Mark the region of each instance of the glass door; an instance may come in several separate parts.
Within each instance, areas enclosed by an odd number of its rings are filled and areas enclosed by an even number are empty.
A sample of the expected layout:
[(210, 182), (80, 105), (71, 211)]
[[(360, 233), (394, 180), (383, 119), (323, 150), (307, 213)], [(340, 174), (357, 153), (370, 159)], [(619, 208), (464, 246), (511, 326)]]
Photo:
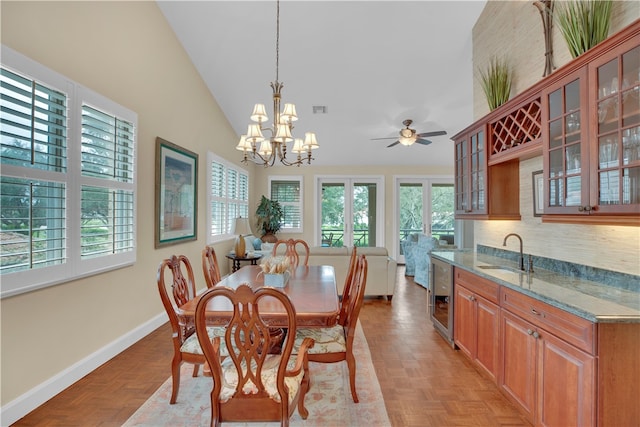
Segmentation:
[(322, 247), (351, 246), (368, 247), (383, 246), (381, 229), (383, 208), (381, 193), (381, 179), (375, 178), (362, 179), (358, 178), (320, 178), (319, 183), (320, 194), (319, 207), (319, 219), (320, 219), (318, 239)]
[(405, 263), (404, 252), (405, 243), (413, 233), (422, 233), (434, 236), (439, 240), (443, 240), (452, 245), (454, 244), (455, 226), (454, 210), (455, 196), (454, 184), (452, 180), (420, 178), (401, 178), (396, 181), (397, 208), (396, 217), (396, 225), (398, 240), (396, 247), (396, 258), (400, 264)]

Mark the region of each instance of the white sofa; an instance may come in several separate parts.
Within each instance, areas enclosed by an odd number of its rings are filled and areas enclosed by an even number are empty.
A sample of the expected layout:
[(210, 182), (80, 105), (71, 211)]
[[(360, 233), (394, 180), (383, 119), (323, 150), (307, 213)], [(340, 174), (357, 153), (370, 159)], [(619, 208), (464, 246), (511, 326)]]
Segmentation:
[[(357, 253), (365, 255), (368, 262), (368, 270), (365, 296), (386, 296), (389, 301), (393, 297), (397, 277), (396, 272), (397, 264), (395, 260), (389, 256), (386, 248), (382, 247), (357, 247)], [(351, 255), (352, 248), (344, 247), (311, 247), (310, 252), (309, 265), (332, 265), (335, 269), (337, 286), (339, 295), (342, 293)], [(272, 253), (268, 250), (255, 251), (267, 256)], [(281, 245), (278, 251), (282, 250), (284, 253), (284, 245)]]

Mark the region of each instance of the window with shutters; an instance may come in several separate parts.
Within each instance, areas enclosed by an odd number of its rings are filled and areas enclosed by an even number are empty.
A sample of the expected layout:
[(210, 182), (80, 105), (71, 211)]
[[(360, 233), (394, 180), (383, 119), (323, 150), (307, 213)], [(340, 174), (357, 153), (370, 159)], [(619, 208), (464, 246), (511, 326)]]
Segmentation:
[(231, 163), (208, 151), (207, 156), (207, 181), (209, 185), (207, 196), (208, 237), (207, 244), (236, 237), (232, 234), (235, 220), (238, 217), (249, 218), (248, 204), (249, 192), (249, 180), (247, 172)]
[(284, 216), (281, 232), (295, 233), (299, 233), (303, 232), (302, 212), (303, 212), (302, 200), (303, 176), (289, 176), (283, 177), (271, 176), (269, 179), (270, 198), (279, 202), (283, 210)]
[(1, 297), (10, 296), (135, 263), (135, 184), (135, 167), (137, 114), (10, 49), (2, 46), (3, 56), (0, 71), (0, 105), (1, 109), (0, 148), (1, 173), (0, 178), (0, 279), (3, 283)]

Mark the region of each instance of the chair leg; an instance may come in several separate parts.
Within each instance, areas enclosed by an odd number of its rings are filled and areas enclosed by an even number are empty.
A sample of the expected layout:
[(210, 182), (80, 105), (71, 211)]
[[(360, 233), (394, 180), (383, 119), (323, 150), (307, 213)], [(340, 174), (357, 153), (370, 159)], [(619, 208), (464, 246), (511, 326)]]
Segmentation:
[(170, 400), (170, 404), (175, 404), (176, 402), (180, 384), (180, 370), (181, 360), (175, 356), (172, 361), (172, 392)]
[(356, 390), (355, 382), (356, 376), (356, 365), (355, 358), (350, 350), (346, 355), (346, 359), (348, 367), (349, 373), (349, 378), (352, 397), (354, 402), (358, 403), (359, 401)]
[(310, 376), (308, 366), (308, 361), (306, 357), (305, 357), (303, 365), (304, 375), (300, 387), (298, 402), (298, 411), (302, 419), (305, 420), (307, 419), (309, 413), (305, 406), (305, 398), (307, 393), (310, 388)]

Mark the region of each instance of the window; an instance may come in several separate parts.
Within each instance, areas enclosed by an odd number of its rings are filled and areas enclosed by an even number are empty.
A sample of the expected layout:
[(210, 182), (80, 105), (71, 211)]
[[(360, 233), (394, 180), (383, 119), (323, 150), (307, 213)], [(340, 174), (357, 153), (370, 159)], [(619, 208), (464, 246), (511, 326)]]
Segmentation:
[(2, 114), (2, 127), (0, 131), (0, 157), (2, 168), (0, 179), (0, 273), (3, 285), (1, 295), (5, 297), (135, 263), (135, 167), (137, 115), (126, 109), (2, 45), (3, 55), (0, 71), (0, 103)]
[(207, 243), (210, 243), (235, 237), (232, 235), (235, 218), (240, 217), (248, 218), (248, 199), (249, 183), (248, 174), (243, 170), (208, 151), (207, 156), (207, 180), (209, 187), (207, 194), (207, 215), (209, 227)]
[(303, 177), (275, 177), (269, 177), (270, 199), (278, 201), (283, 209), (284, 217), (282, 227), (280, 231), (289, 232), (296, 232), (300, 233), (303, 231), (302, 204), (302, 191)]

